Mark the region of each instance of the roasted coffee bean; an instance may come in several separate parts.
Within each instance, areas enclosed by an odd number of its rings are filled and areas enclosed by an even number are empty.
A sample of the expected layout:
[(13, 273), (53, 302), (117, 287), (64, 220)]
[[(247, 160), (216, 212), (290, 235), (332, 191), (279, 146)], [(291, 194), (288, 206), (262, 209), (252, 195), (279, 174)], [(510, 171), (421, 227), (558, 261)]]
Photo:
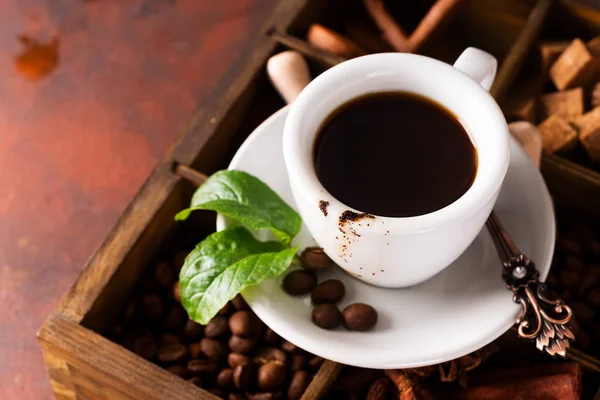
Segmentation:
[(229, 302), (225, 304), (218, 313), (219, 316), (225, 316), (229, 314), (233, 308), (233, 307), (231, 304), (231, 302)]
[(581, 350), (585, 351), (589, 349), (591, 344), (591, 339), (590, 334), (586, 331), (580, 331), (578, 336), (576, 338), (576, 347)]
[(107, 338), (114, 342), (119, 342), (120, 339), (123, 333), (123, 327), (120, 325), (116, 325), (112, 327), (111, 327), (107, 333)]
[(231, 304), (233, 305), (236, 310), (249, 310), (249, 306), (240, 294), (238, 294), (231, 300)]
[(234, 389), (233, 376), (233, 369), (229, 368), (225, 368), (227, 369), (224, 369), (218, 374), (217, 379), (217, 385), (221, 388), (225, 390), (230, 390)]
[(244, 395), (239, 393), (230, 393), (228, 397), (228, 400), (245, 400), (248, 398)]
[(159, 342), (161, 346), (163, 346), (169, 344), (182, 344), (182, 341), (176, 336), (172, 334), (161, 334), (159, 338)]
[(158, 285), (164, 288), (168, 288), (175, 282), (176, 278), (173, 270), (169, 264), (165, 262), (162, 262), (157, 265), (154, 272), (155, 280)]
[(361, 393), (367, 391), (370, 384), (381, 376), (381, 370), (367, 369), (355, 367), (346, 367), (343, 372), (333, 385), (332, 389), (341, 389), (346, 390), (352, 393)]
[(310, 377), (306, 371), (296, 371), (293, 375), (287, 391), (287, 400), (300, 400), (310, 382)]
[(260, 333), (262, 327), (262, 323), (255, 314), (250, 311), (242, 310), (243, 311), (238, 311), (231, 315), (229, 322), (229, 328), (232, 334), (236, 336), (247, 338), (253, 338), (257, 337)]
[(277, 345), (280, 341), (281, 340), (280, 336), (271, 329), (267, 327), (263, 336), (263, 340), (265, 344), (270, 345)]
[(392, 390), (392, 383), (390, 379), (386, 377), (377, 380), (370, 385), (367, 395), (367, 400), (384, 400), (391, 394)]
[(176, 306), (172, 306), (169, 310), (164, 326), (167, 331), (174, 332), (180, 331), (185, 323), (185, 322), (188, 317), (185, 311), (182, 307), (178, 305)]
[(180, 377), (185, 379), (187, 377), (188, 373), (187, 367), (183, 365), (174, 365), (167, 368), (168, 371)]
[(205, 329), (203, 326), (190, 319), (188, 319), (185, 324), (184, 328), (183, 333), (187, 338), (191, 340), (195, 340), (199, 339), (202, 335)]
[(546, 290), (546, 294), (548, 298), (552, 299), (556, 299), (560, 298), (560, 296), (556, 290), (549, 287), (547, 287)]
[(592, 290), (587, 294), (586, 299), (589, 306), (596, 308), (600, 308), (600, 288), (597, 288)]
[(220, 398), (224, 398), (225, 394), (221, 389), (217, 388), (211, 388), (207, 390), (214, 395), (220, 397)]
[(236, 353), (230, 353), (228, 356), (228, 365), (234, 370), (237, 366), (242, 365), (248, 364), (252, 361), (248, 357), (242, 354)]
[(192, 343), (188, 346), (188, 350), (190, 357), (190, 358), (195, 359), (199, 357), (201, 352), (199, 343)]
[(180, 289), (179, 281), (177, 281), (173, 286), (172, 291), (172, 295), (175, 300), (179, 303), (181, 304), (181, 300)]
[(592, 327), (592, 332), (594, 343), (596, 343), (600, 342), (600, 322), (595, 322)]
[(311, 297), (312, 302), (316, 304), (329, 303), (333, 304), (338, 302), (344, 297), (345, 293), (345, 288), (342, 282), (338, 280), (334, 279), (330, 279), (323, 282), (316, 286), (312, 292)]
[(314, 356), (309, 360), (308, 364), (311, 370), (315, 372), (319, 369), (324, 362), (324, 358), (318, 356)]
[(329, 258), (321, 248), (315, 247), (307, 247), (302, 253), (300, 257), (304, 268), (312, 270), (320, 270), (325, 269), (333, 265), (333, 261)]
[(359, 399), (352, 391), (344, 389), (332, 389), (334, 390), (330, 390), (324, 400), (359, 400)]
[(238, 353), (247, 353), (253, 350), (257, 343), (255, 339), (247, 338), (243, 338), (236, 336), (232, 336), (229, 340), (229, 347), (233, 352)]
[(189, 362), (187, 366), (188, 370), (191, 374), (196, 375), (216, 373), (219, 371), (219, 365), (216, 361), (210, 360), (193, 360)]
[(203, 382), (202, 378), (196, 376), (191, 378), (187, 381), (194, 385), (198, 387), (202, 387), (204, 383)]
[(286, 340), (283, 340), (281, 346), (282, 349), (288, 353), (295, 353), (303, 351), (297, 346), (290, 342)]
[(215, 338), (224, 334), (228, 331), (228, 322), (226, 318), (222, 316), (216, 316), (207, 324), (204, 330), (205, 336), (211, 338)]
[(189, 255), (189, 251), (181, 251), (177, 253), (176, 253), (173, 259), (171, 264), (174, 271), (175, 271), (176, 275), (179, 275), (179, 273), (183, 266), (185, 262), (186, 257)]
[(205, 354), (210, 360), (218, 361), (222, 361), (226, 359), (228, 351), (226, 345), (223, 343), (213, 339), (204, 337), (200, 342), (200, 346), (201, 352)]
[(581, 283), (577, 292), (578, 296), (581, 297), (585, 296), (588, 292), (600, 282), (600, 269), (593, 269), (589, 268), (591, 269), (584, 277)]
[(591, 254), (596, 257), (600, 256), (600, 241), (598, 240), (594, 240), (584, 244), (585, 249)]
[(282, 287), (285, 292), (290, 295), (294, 296), (298, 296), (307, 294), (311, 292), (315, 287), (317, 283), (317, 277), (312, 273), (307, 271), (301, 270), (296, 270), (287, 274), (283, 280)]
[(150, 320), (155, 321), (159, 319), (164, 315), (165, 311), (165, 307), (161, 298), (158, 294), (154, 293), (147, 293), (141, 297), (141, 301), (140, 306), (145, 317)]
[(159, 348), (158, 353), (158, 358), (161, 362), (166, 363), (173, 363), (183, 361), (187, 356), (187, 349), (185, 345), (179, 344), (168, 344)]
[(545, 282), (549, 287), (554, 288), (558, 285), (559, 281), (557, 276), (554, 273), (550, 272), (547, 277)]
[(339, 310), (335, 305), (327, 303), (323, 303), (325, 304), (320, 304), (315, 307), (312, 312), (312, 321), (318, 326), (323, 329), (333, 329), (337, 327), (342, 323), (343, 319), (342, 313)]
[(285, 365), (287, 358), (286, 353), (282, 350), (278, 348), (270, 347), (262, 347), (257, 350), (256, 355), (254, 359), (258, 364), (260, 364), (275, 360), (280, 362)]
[(573, 270), (564, 270), (560, 272), (560, 282), (564, 287), (572, 289), (576, 288), (581, 283), (582, 279), (581, 275), (577, 272)]
[(584, 275), (586, 271), (585, 272), (585, 268), (579, 258), (578, 258), (574, 256), (567, 256), (566, 258), (565, 256), (564, 266), (564, 270), (574, 271), (580, 275)]
[(560, 298), (566, 303), (571, 303), (571, 302), (573, 299), (573, 293), (569, 290), (562, 290), (560, 294)]
[(152, 336), (149, 332), (143, 331), (139, 335), (133, 339), (132, 344), (132, 350), (137, 354), (143, 358), (147, 360), (153, 359), (158, 350), (158, 347)]
[(252, 363), (244, 365), (239, 365), (234, 369), (233, 378), (234, 383), (237, 388), (243, 391), (248, 391), (252, 389), (254, 380), (256, 379), (256, 368)]
[(140, 284), (140, 288), (143, 294), (144, 293), (152, 293), (156, 292), (156, 284), (153, 278), (149, 276), (145, 276), (141, 281)]
[(137, 307), (135, 301), (130, 301), (124, 311), (121, 321), (125, 324), (131, 322), (134, 318), (136, 314)]
[(276, 390), (280, 388), (283, 383), (285, 379), (286, 371), (285, 365), (278, 361), (271, 361), (262, 365), (258, 370), (258, 384), (260, 389), (266, 391), (271, 392)]
[(576, 319), (572, 319), (570, 323), (570, 326), (571, 330), (576, 337), (580, 331), (580, 326)]
[(582, 252), (581, 245), (575, 241), (565, 237), (563, 237), (558, 239), (556, 243), (557, 249), (566, 254), (573, 255), (577, 257), (582, 257)]
[(304, 355), (300, 354), (293, 354), (292, 356), (291, 354), (290, 371), (292, 372), (296, 372), (302, 370), (306, 364), (306, 358)]
[(595, 315), (595, 311), (585, 304), (580, 302), (576, 302), (571, 304), (571, 308), (577, 321), (583, 324), (587, 324), (593, 322)]
[(264, 393), (247, 393), (247, 399), (250, 400), (279, 400), (283, 398), (283, 396), (280, 392), (276, 393), (271, 393), (268, 392)]
[(372, 307), (366, 304), (360, 303), (356, 303), (348, 306), (343, 310), (344, 323), (347, 329), (359, 331), (366, 331), (374, 327), (377, 322), (378, 316), (376, 310)]

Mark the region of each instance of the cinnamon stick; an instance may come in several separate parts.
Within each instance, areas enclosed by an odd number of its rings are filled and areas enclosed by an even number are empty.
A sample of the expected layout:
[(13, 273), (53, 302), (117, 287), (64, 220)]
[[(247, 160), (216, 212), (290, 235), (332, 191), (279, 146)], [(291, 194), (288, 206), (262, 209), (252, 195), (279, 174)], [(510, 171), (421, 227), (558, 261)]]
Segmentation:
[(312, 24), (309, 28), (307, 34), (307, 41), (311, 44), (316, 47), (334, 54), (341, 57), (348, 58), (353, 58), (367, 54), (367, 52), (350, 39), (334, 31), (319, 24)]
[(382, 32), (383, 36), (394, 49), (399, 52), (409, 52), (411, 51), (409, 42), (407, 36), (400, 26), (396, 22), (392, 16), (386, 10), (382, 0), (362, 0), (365, 7), (375, 23)]
[(535, 6), (529, 15), (527, 23), (520, 33), (503, 62), (499, 69), (495, 80), (490, 90), (490, 94), (499, 102), (505, 93), (514, 81), (521, 69), (524, 60), (527, 55), (532, 43), (536, 40), (546, 19), (554, 0), (538, 0)]
[(442, 22), (448, 18), (462, 0), (438, 0), (431, 8), (408, 39), (409, 43), (409, 48), (414, 51), (420, 48)]
[(303, 40), (281, 32), (274, 31), (269, 34), (272, 39), (291, 49), (295, 50), (312, 59), (328, 67), (331, 67), (347, 60), (346, 58), (338, 56), (327, 51), (315, 47)]

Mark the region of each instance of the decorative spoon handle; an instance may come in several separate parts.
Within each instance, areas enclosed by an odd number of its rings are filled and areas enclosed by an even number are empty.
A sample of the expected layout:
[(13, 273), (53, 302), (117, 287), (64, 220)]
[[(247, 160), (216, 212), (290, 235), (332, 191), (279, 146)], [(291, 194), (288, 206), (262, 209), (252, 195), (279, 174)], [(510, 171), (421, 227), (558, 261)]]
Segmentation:
[(534, 262), (519, 250), (502, 226), (496, 214), (492, 211), (486, 223), (503, 266), (502, 271), (502, 276), (508, 289), (513, 292), (513, 301), (522, 305), (522, 312), (516, 322), (519, 336), (524, 339), (536, 341), (536, 346), (540, 351), (545, 352), (552, 356), (566, 357), (567, 350), (570, 346), (570, 341), (575, 339), (569, 325), (573, 315), (571, 308), (560, 299), (552, 299), (548, 297), (547, 286), (539, 280), (539, 272), (536, 268)]

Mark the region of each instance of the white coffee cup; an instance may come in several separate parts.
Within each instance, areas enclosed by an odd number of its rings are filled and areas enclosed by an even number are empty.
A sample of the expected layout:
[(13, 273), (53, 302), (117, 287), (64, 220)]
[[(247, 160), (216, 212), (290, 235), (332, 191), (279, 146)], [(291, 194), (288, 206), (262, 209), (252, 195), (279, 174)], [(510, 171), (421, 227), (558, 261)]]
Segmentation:
[[(283, 151), (290, 184), (298, 210), (314, 239), (341, 268), (365, 282), (382, 287), (406, 287), (425, 281), (448, 266), (464, 251), (480, 232), (495, 203), (508, 167), (510, 155), (508, 127), (500, 109), (488, 92), (496, 73), (497, 61), (493, 56), (474, 48), (467, 48), (453, 66), (424, 56), (400, 53), (374, 54), (350, 60), (334, 67), (320, 75), (307, 86), (292, 105), (286, 121), (283, 136)], [(464, 125), (478, 153), (477, 173), (472, 185), (464, 195), (446, 207), (424, 215), (402, 218), (376, 216), (363, 218), (357, 221), (340, 222), (340, 216), (347, 210), (360, 214), (364, 211), (351, 208), (334, 198), (319, 182), (314, 168), (313, 151), (315, 136), (324, 120), (339, 106), (363, 94), (393, 90), (413, 92), (434, 100), (449, 109)], [(394, 171), (389, 171), (389, 184), (394, 185)], [(321, 209), (323, 202), (329, 202), (325, 212)], [(355, 190), (368, 190), (367, 186), (363, 189), (358, 184)]]

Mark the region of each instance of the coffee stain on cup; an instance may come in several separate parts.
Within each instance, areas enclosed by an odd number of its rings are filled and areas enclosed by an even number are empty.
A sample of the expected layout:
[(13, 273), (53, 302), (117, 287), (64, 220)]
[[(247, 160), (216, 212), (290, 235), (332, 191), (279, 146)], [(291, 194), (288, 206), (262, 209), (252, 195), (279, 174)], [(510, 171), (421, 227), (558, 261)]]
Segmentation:
[(46, 43), (41, 42), (35, 39), (25, 35), (20, 35), (17, 40), (23, 47), (22, 53), (18, 54), (15, 60), (15, 67), (20, 74), (32, 81), (39, 81), (47, 76), (56, 69), (59, 61), (58, 51), (59, 43), (59, 39), (55, 36)]
[[(342, 242), (339, 247), (339, 256), (346, 262), (348, 262), (348, 258), (352, 258), (352, 254), (349, 250), (350, 245), (359, 241), (361, 235), (355, 230), (354, 224), (363, 225), (358, 222), (367, 219), (372, 220), (376, 217), (367, 213), (358, 213), (350, 210), (346, 210), (339, 215), (338, 222), (338, 228), (342, 235)], [(365, 225), (370, 227), (370, 222)]]
[(319, 202), (319, 208), (325, 217), (328, 215), (328, 207), (330, 203), (329, 201), (321, 200)]

